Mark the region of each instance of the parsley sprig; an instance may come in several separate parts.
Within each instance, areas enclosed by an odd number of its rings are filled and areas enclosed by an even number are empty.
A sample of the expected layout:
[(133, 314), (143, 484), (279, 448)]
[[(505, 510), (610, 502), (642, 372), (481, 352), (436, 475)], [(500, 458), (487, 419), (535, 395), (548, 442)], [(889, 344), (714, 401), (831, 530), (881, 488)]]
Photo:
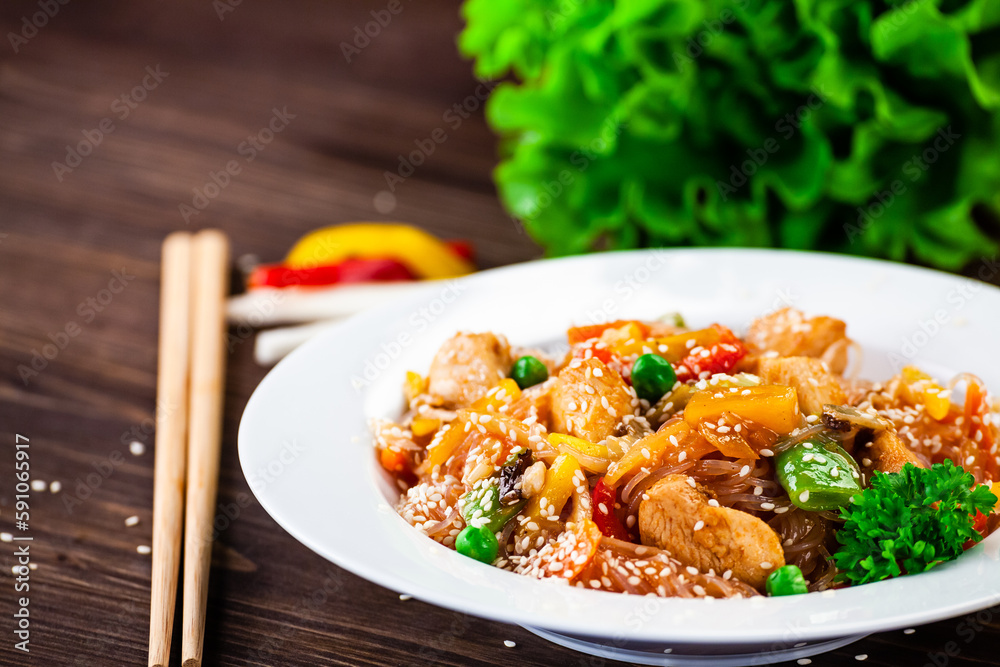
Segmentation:
[(987, 485), (976, 486), (972, 475), (949, 460), (925, 470), (908, 464), (898, 473), (876, 473), (869, 488), (854, 497), (851, 505), (842, 509), (841, 515), (846, 521), (836, 536), (842, 547), (833, 555), (841, 578), (859, 584), (925, 571), (940, 563), (951, 560), (963, 553), (963, 546), (969, 539), (978, 542), (982, 537), (972, 526), (977, 512), (988, 514), (998, 500)]

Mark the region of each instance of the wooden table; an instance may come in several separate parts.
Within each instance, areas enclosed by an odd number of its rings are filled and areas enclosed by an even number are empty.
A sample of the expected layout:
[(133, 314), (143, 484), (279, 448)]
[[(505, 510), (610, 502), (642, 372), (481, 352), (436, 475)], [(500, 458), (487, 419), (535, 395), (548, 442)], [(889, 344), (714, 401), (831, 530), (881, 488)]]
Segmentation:
[[(297, 237), (319, 225), (356, 220), (404, 220), (444, 236), (473, 239), (483, 268), (530, 259), (541, 253), (499, 207), (490, 178), (496, 145), (482, 118), (469, 65), (456, 55), (457, 2), (411, 3), (347, 58), (343, 48), (385, 3), (308, 0), (262, 3), (223, 0), (50, 4), (58, 10), (42, 20), (38, 1), (4, 2), (0, 13), (0, 220), (0, 343), (3, 452), (0, 464), (0, 531), (33, 536), (30, 546), (30, 655), (13, 648), (14, 543), (0, 545), (0, 665), (145, 665), (151, 563), (137, 549), (151, 540), (159, 242), (171, 230), (215, 226), (230, 234), (235, 254), (276, 261)], [(266, 371), (251, 361), (252, 339), (235, 336), (229, 358), (217, 538), (211, 584), (206, 654), (211, 665), (444, 664), (541, 665), (602, 663), (538, 639), (525, 630), (410, 601), (333, 566), (285, 534), (256, 503), (238, 466), (235, 432), (247, 399)], [(949, 665), (995, 664), (1000, 625), (994, 620), (972, 634), (959, 618), (903, 632), (883, 633), (813, 660), (813, 665), (836, 665), (865, 653), (872, 665), (942, 665), (947, 650)], [(32, 479), (62, 483), (61, 492), (32, 491), (29, 531), (15, 530), (14, 450), (17, 433), (29, 440)], [(404, 181), (389, 188), (385, 175), (439, 127), (447, 138)], [(465, 104), (468, 119), (445, 113)], [(144, 454), (130, 452), (133, 440), (147, 445)], [(232, 160), (240, 173), (221, 175)], [(277, 133), (260, 132), (276, 118)]]

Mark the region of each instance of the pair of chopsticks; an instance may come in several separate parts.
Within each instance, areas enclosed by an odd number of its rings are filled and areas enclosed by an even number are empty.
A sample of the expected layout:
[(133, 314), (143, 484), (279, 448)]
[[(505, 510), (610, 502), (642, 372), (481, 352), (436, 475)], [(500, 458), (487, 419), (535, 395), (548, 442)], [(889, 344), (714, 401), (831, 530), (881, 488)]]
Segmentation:
[(201, 667), (211, 557), (213, 509), (217, 491), (220, 452), (224, 379), (225, 300), (228, 290), (228, 240), (217, 230), (204, 230), (195, 235), (184, 232), (173, 233), (163, 242), (157, 394), (157, 425), (155, 455), (151, 603), (148, 667), (168, 667), (181, 548), (182, 524), (184, 528), (182, 658), (184, 667)]

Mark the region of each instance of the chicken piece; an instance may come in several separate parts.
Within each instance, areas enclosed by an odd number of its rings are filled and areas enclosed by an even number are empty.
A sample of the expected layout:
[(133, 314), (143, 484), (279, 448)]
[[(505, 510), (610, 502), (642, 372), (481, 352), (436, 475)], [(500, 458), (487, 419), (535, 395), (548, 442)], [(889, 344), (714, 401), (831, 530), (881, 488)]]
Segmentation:
[(899, 473), (906, 463), (911, 463), (920, 469), (928, 467), (917, 455), (904, 444), (902, 440), (894, 430), (887, 429), (879, 431), (865, 451), (862, 463), (866, 464), (870, 459), (871, 465), (864, 465), (865, 468), (870, 468), (874, 470), (889, 473)]
[(634, 396), (618, 373), (610, 369), (597, 358), (575, 359), (560, 371), (551, 395), (551, 418), (553, 431), (569, 434), (595, 443), (603, 440), (613, 433), (617, 425), (624, 416), (633, 414), (632, 403)]
[(640, 504), (638, 515), (639, 529), (642, 543), (664, 549), (685, 565), (694, 567), (703, 573), (712, 570), (720, 574), (730, 569), (735, 578), (763, 592), (767, 576), (775, 569), (785, 565), (784, 554), (779, 536), (762, 520), (746, 512), (729, 508), (712, 506), (700, 486), (696, 488), (690, 486), (687, 475), (671, 474), (657, 482), (646, 492), (649, 497)]
[(827, 362), (832, 373), (841, 374), (847, 366), (847, 352), (851, 341), (846, 337), (846, 325), (843, 321), (825, 316), (806, 318), (802, 312), (791, 308), (784, 308), (757, 319), (750, 325), (745, 341), (751, 353), (760, 354), (775, 352), (782, 356), (802, 356), (820, 358)]
[(491, 333), (459, 333), (445, 342), (438, 351), (431, 364), (428, 377), (428, 392), (440, 398), (444, 408), (457, 408), (467, 406), (484, 395), (501, 380), (506, 377), (511, 367), (510, 347), (506, 340)]
[(827, 371), (822, 361), (811, 357), (797, 356), (791, 357), (760, 358), (757, 371), (764, 384), (784, 385), (795, 389), (801, 411), (805, 414), (821, 414), (824, 404), (842, 405), (848, 401), (838, 377)]

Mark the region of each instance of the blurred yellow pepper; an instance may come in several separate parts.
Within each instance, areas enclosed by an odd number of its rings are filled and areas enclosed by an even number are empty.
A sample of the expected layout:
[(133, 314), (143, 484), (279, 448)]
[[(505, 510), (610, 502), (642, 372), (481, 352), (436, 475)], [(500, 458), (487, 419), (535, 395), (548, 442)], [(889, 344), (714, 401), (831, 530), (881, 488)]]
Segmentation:
[(460, 256), (445, 243), (428, 233), (414, 227), (402, 224), (356, 223), (328, 227), (314, 231), (298, 241), (286, 257), (285, 264), (288, 268), (297, 269), (335, 264), (350, 258), (370, 259), (377, 258), (395, 258), (407, 266), (415, 275), (425, 279), (436, 279), (456, 277), (473, 272), (475, 268), (470, 261)]

